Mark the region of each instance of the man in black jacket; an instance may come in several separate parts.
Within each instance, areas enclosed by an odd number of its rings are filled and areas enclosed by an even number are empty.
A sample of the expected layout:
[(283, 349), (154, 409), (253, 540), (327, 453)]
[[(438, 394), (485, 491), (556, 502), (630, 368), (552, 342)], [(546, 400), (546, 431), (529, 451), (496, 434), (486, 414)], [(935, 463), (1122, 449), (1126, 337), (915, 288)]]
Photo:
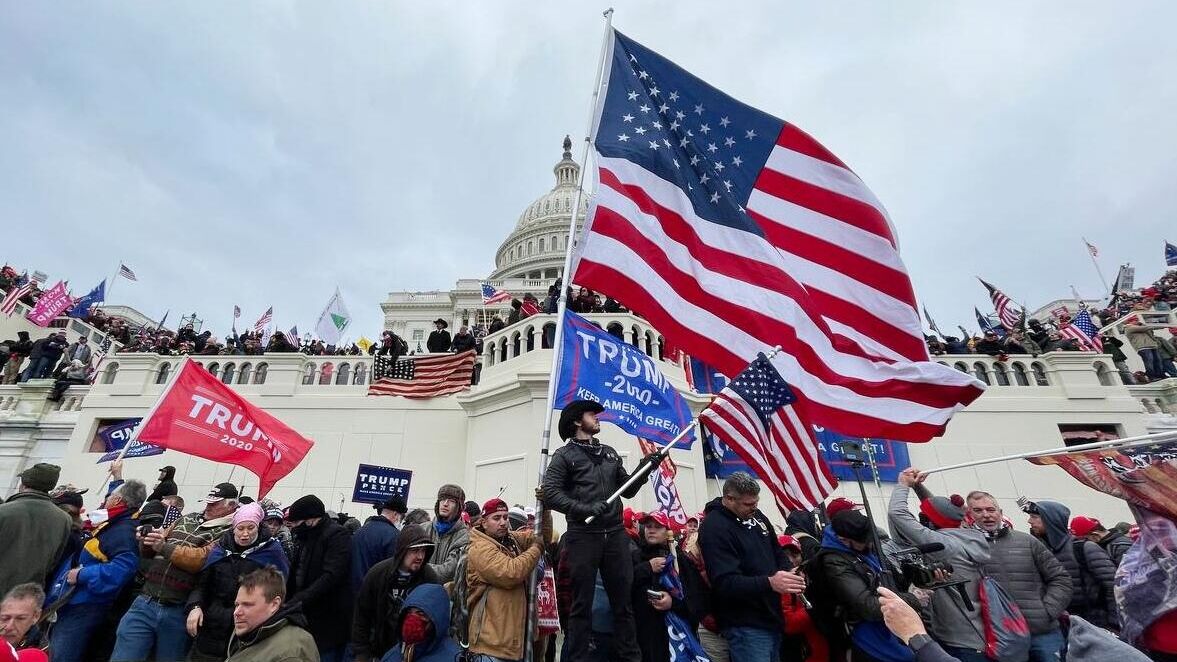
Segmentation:
[(1085, 539), (1099, 545), (1107, 554), (1114, 564), (1118, 567), (1124, 555), (1133, 544), (1132, 540), (1117, 529), (1107, 530), (1098, 519), (1082, 516), (1073, 517), (1070, 523), (1070, 530), (1075, 539)]
[(805, 592), (805, 579), (798, 574), (788, 572), (789, 562), (778, 542), (775, 528), (758, 508), (760, 486), (752, 476), (743, 472), (735, 472), (724, 482), (722, 498), (713, 500), (700, 529), (700, 546), (712, 590), (711, 607), (718, 626), (729, 645), (731, 660), (778, 660), (782, 640), (783, 624), (780, 594)]
[[(545, 504), (566, 515), (568, 529), (561, 545), (560, 569), (570, 584), (571, 606), (568, 616), (567, 645), (575, 660), (588, 656), (591, 619), (596, 575), (599, 570), (613, 612), (614, 628), (614, 659), (635, 660), (639, 658), (630, 594), (633, 581), (633, 569), (628, 537), (621, 526), (621, 501), (609, 503), (605, 500), (630, 478), (618, 454), (612, 447), (603, 444), (594, 436), (601, 430), (596, 414), (604, 410), (600, 404), (578, 399), (563, 409), (558, 426), (559, 435), (569, 443), (555, 451), (544, 476), (543, 491)], [(622, 496), (630, 499), (639, 492), (644, 481), (638, 479)], [(636, 473), (650, 473), (649, 463), (644, 461)]]
[(286, 518), (291, 531), (298, 544), (297, 551), (292, 559), (287, 585), (290, 608), (299, 608), (306, 617), (322, 662), (341, 662), (344, 658), (344, 650), (350, 635), (350, 623), (353, 605), (350, 578), (350, 535), (345, 528), (327, 516), (324, 504), (317, 496), (307, 495), (298, 499), (289, 507)]
[(449, 323), (439, 317), (434, 323), (436, 328), (430, 334), (427, 340), (427, 350), (431, 353), (440, 353), (450, 351), (452, 340), (450, 334), (447, 329)]
[(374, 565), (365, 577), (357, 595), (351, 637), (353, 651), (357, 662), (381, 659), (387, 651), (400, 643), (400, 632), (396, 625), (405, 598), (418, 585), (440, 583), (436, 574), (428, 564), (434, 548), (427, 531), (419, 525), (408, 525), (398, 534), (395, 555)]

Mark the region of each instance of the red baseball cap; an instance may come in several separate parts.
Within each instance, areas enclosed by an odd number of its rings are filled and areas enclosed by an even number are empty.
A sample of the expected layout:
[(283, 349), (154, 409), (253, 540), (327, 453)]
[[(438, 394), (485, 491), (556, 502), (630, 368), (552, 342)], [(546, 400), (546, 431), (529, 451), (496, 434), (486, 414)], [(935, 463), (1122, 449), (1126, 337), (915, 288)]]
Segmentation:
[(1083, 516), (1075, 516), (1070, 523), (1070, 531), (1074, 536), (1082, 538), (1089, 534), (1097, 528), (1102, 528), (1100, 520)]
[(800, 545), (793, 536), (786, 534), (778, 535), (778, 542), (783, 548), (794, 547), (798, 552), (802, 551)]
[(505, 501), (500, 498), (492, 498), (484, 503), (481, 512), (481, 517), (486, 517), (496, 512), (506, 512), (510, 510)]
[(632, 526), (634, 518), (634, 511), (629, 507), (625, 507), (623, 510), (622, 521), (623, 519), (623, 525), (625, 528), (629, 528)]
[(651, 521), (656, 523), (664, 528), (671, 529), (671, 522), (666, 513), (659, 511), (646, 514), (639, 520), (639, 523), (644, 525)]
[(832, 518), (837, 514), (844, 511), (858, 509), (860, 505), (846, 498), (838, 497), (828, 502), (825, 508), (827, 517)]

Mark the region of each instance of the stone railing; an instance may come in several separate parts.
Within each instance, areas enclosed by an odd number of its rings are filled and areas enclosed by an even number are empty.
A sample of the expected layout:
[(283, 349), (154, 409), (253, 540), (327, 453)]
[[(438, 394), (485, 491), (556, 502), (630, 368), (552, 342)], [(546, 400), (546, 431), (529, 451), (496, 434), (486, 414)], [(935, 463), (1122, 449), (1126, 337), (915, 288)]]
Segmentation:
[(1162, 414), (1177, 415), (1177, 380), (1172, 378), (1148, 384), (1132, 385), (1127, 387), (1132, 396), (1140, 401), (1146, 412), (1150, 414)]
[(373, 360), (371, 356), (311, 356), (298, 353), (274, 353), (255, 355), (165, 356), (151, 353), (126, 353), (112, 355), (107, 358), (95, 380), (95, 388), (102, 392), (114, 391), (124, 393), (134, 389), (166, 384), (170, 377), (187, 357), (204, 366), (224, 383), (259, 392), (266, 386), (293, 387), (300, 391), (352, 386), (366, 388), (370, 380)]
[(80, 410), (84, 399), (89, 392), (91, 387), (87, 385), (74, 385), (65, 391), (60, 400), (52, 401), (47, 399), (54, 383), (52, 379), (32, 380), (23, 383), (10, 385), (0, 385), (0, 421), (11, 420), (37, 420), (58, 412), (72, 414)]
[[(482, 364), (484, 372), (493, 371), (517, 358), (534, 351), (551, 349), (556, 323), (556, 315), (540, 314), (528, 318), (483, 338)], [(584, 318), (655, 359), (675, 363), (670, 358), (663, 355), (665, 344), (663, 337), (644, 319), (628, 313), (614, 314), (585, 314)]]

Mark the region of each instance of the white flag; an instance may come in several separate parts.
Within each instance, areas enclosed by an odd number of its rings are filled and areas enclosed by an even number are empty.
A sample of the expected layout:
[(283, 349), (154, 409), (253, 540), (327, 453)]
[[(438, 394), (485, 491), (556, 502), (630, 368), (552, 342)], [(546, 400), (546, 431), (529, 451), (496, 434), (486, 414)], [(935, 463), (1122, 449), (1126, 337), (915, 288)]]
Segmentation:
[(325, 307), (318, 320), (315, 329), (316, 335), (327, 344), (332, 345), (337, 344), (342, 334), (347, 328), (352, 320), (351, 316), (346, 307), (338, 290), (338, 288)]

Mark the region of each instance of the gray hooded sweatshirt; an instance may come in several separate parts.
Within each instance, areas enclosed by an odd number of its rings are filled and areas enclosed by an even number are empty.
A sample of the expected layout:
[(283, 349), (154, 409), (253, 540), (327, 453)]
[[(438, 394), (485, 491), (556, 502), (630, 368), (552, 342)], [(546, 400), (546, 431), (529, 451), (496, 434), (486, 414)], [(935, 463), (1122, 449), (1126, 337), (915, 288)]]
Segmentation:
[(974, 609), (970, 611), (954, 587), (933, 591), (930, 635), (943, 645), (980, 651), (985, 649), (977, 580), (981, 575), (981, 568), (990, 560), (990, 549), (983, 532), (971, 529), (949, 529), (933, 530), (923, 526), (907, 507), (911, 489), (897, 484), (892, 494), (888, 514), (889, 525), (893, 538), (916, 545), (939, 543), (944, 545), (944, 551), (928, 554), (933, 560), (950, 562), (954, 569), (951, 580), (969, 580), (964, 586)]
[[(1055, 501), (1036, 501), (1036, 505), (1045, 527), (1045, 544), (1070, 574), (1073, 588), (1071, 600), (1067, 610), (1070, 614), (1079, 616), (1100, 627), (1118, 628), (1119, 620), (1114, 594), (1114, 582), (1116, 567), (1107, 554), (1099, 545), (1090, 541), (1076, 539), (1069, 531), (1070, 509)], [(1075, 552), (1081, 547), (1086, 563), (1083, 570)]]

